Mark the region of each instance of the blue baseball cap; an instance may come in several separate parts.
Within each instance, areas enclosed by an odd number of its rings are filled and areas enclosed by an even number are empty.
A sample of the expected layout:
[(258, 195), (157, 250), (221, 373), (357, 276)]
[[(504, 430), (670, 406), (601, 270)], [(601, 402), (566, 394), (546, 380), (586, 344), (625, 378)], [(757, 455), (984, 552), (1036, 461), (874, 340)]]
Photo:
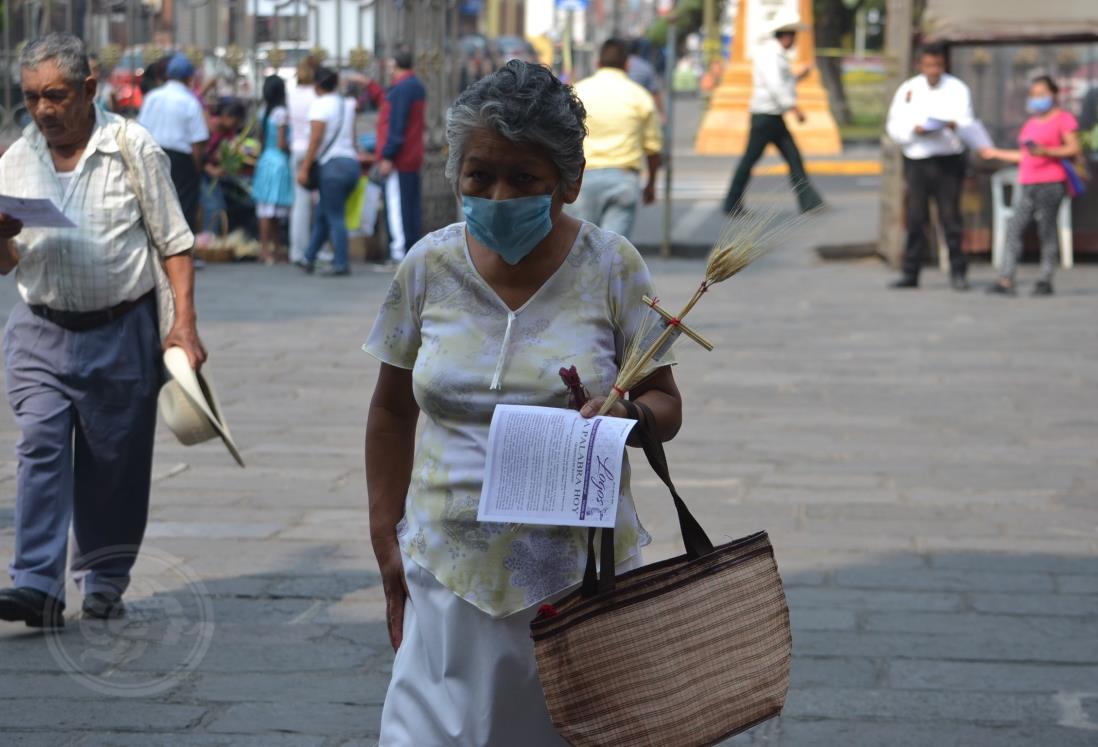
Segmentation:
[(185, 80), (195, 74), (195, 67), (188, 57), (181, 52), (177, 52), (171, 58), (168, 64), (166, 72), (169, 79), (176, 80)]

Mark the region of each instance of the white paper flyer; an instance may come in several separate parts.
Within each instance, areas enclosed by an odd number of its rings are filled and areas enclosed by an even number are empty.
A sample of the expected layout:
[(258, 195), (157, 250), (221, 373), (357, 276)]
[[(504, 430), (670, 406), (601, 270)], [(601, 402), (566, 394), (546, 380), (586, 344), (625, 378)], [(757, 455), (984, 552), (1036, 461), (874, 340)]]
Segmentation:
[(24, 198), (0, 195), (0, 212), (21, 221), (24, 228), (71, 228), (76, 226), (49, 198)]
[(490, 430), (485, 474), (477, 517), (479, 521), (490, 522), (601, 527), (614, 527), (621, 484), (621, 473), (625, 443), (636, 421), (602, 416), (586, 419), (574, 410), (499, 404), (494, 412)]

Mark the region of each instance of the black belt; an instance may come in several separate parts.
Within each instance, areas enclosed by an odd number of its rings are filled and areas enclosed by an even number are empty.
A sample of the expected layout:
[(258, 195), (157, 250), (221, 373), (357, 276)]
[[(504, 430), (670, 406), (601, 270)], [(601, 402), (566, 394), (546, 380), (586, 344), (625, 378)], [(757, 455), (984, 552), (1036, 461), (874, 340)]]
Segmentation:
[(85, 331), (104, 326), (109, 323), (120, 318), (143, 303), (147, 299), (154, 295), (155, 291), (150, 291), (138, 299), (124, 302), (107, 309), (88, 312), (81, 312), (58, 310), (42, 305), (27, 305), (31, 312), (36, 315), (70, 331)]

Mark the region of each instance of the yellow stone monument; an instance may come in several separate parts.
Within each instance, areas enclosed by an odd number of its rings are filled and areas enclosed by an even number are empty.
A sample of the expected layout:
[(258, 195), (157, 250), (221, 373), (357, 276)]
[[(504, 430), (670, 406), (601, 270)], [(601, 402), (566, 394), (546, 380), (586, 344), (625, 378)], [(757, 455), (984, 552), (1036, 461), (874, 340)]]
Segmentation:
[[(811, 0), (739, 0), (731, 60), (712, 96), (697, 137), (695, 147), (697, 153), (705, 155), (739, 155), (745, 150), (749, 129), (748, 109), (753, 87), (751, 51), (772, 18), (780, 11), (788, 7), (797, 10), (802, 23), (811, 28), (813, 20)], [(837, 125), (830, 110), (828, 97), (816, 68), (814, 36), (811, 30), (797, 34), (794, 69), (812, 64), (812, 72), (797, 85), (797, 103), (806, 116), (805, 124), (798, 123), (793, 115), (787, 115), (786, 121), (803, 155), (838, 155), (843, 151)]]

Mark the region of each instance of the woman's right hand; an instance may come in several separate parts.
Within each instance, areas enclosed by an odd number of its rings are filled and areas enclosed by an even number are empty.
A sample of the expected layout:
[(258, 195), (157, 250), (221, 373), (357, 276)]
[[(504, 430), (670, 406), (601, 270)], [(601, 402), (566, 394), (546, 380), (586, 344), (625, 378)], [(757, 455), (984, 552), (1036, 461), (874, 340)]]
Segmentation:
[(402, 559), (395, 537), (390, 541), (385, 541), (385, 547), (379, 547), (375, 542), (375, 554), (377, 559), (386, 601), (386, 620), (390, 642), (395, 652), (401, 644), (403, 633), (404, 610), (408, 595)]

